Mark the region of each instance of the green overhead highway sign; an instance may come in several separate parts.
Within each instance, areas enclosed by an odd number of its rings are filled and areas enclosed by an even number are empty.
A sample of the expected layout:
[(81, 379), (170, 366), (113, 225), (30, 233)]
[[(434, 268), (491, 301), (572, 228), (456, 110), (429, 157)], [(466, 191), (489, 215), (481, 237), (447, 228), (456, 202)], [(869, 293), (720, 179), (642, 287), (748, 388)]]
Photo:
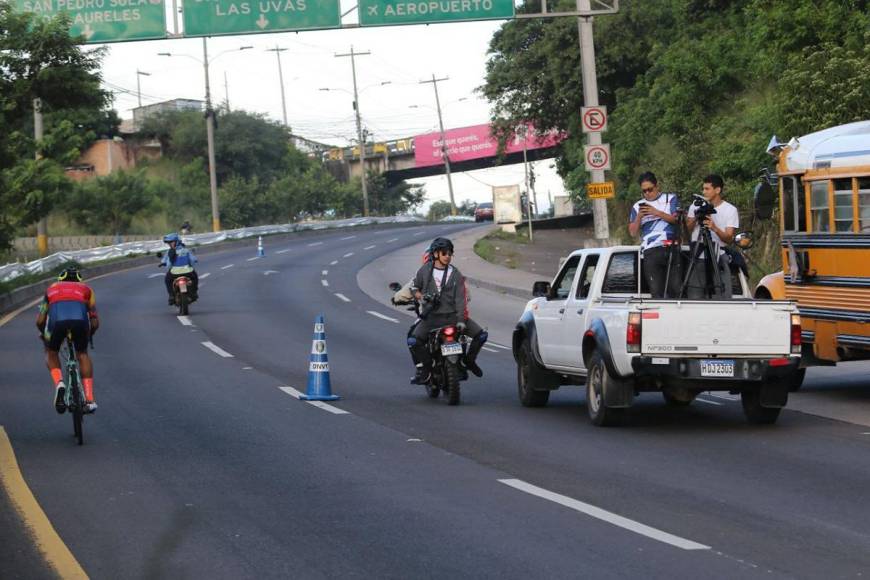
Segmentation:
[(184, 36), (205, 36), (334, 28), (341, 28), (340, 0), (185, 0), (184, 5)]
[(84, 36), (87, 43), (100, 43), (166, 38), (165, 9), (163, 0), (17, 0), (18, 10), (51, 17), (63, 12), (68, 13), (71, 19), (71, 35), (76, 36)]
[(496, 19), (509, 19), (514, 17), (514, 0), (359, 0), (359, 26), (373, 26), (398, 25)]

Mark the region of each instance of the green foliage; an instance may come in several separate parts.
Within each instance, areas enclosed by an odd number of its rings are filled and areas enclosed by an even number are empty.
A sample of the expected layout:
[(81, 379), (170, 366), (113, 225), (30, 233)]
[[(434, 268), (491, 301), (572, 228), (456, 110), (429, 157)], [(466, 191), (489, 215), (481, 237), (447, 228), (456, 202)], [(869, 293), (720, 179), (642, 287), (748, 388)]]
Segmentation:
[(148, 182), (141, 171), (119, 171), (103, 177), (98, 177), (81, 183), (66, 204), (66, 210), (74, 220), (92, 234), (103, 233), (108, 229), (112, 234), (123, 234), (128, 233), (132, 221), (136, 215), (154, 205), (157, 199), (155, 191), (160, 186)]
[(440, 200), (432, 203), (429, 208), (427, 216), (427, 219), (431, 221), (437, 221), (451, 214), (452, 207), (449, 201)]

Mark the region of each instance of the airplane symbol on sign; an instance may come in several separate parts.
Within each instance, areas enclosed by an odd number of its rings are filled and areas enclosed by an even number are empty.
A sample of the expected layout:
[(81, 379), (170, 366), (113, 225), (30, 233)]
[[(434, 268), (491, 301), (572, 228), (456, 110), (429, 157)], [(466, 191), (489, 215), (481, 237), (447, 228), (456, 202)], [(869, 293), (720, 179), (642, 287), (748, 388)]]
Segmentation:
[(368, 15), (373, 16), (377, 16), (378, 14), (378, 6), (369, 6), (368, 9)]

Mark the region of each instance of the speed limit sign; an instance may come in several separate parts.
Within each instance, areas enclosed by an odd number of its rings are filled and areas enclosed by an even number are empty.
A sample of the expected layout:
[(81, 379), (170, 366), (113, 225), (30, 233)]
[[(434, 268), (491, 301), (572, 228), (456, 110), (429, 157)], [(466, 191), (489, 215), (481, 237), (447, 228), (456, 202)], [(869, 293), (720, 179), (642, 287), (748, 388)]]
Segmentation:
[(609, 144), (602, 144), (600, 145), (593, 145), (585, 146), (584, 150), (585, 154), (585, 163), (587, 171), (600, 170), (611, 170), (610, 148)]

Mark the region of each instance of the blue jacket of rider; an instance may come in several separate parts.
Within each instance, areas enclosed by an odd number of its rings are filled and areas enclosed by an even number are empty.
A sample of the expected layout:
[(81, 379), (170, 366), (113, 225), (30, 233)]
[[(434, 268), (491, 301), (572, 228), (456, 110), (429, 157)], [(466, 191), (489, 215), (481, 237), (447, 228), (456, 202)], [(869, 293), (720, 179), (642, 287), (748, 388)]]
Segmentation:
[(162, 265), (167, 266), (171, 268), (188, 266), (193, 267), (198, 261), (195, 255), (191, 253), (183, 243), (178, 242), (174, 251), (170, 250), (163, 255), (162, 260)]

